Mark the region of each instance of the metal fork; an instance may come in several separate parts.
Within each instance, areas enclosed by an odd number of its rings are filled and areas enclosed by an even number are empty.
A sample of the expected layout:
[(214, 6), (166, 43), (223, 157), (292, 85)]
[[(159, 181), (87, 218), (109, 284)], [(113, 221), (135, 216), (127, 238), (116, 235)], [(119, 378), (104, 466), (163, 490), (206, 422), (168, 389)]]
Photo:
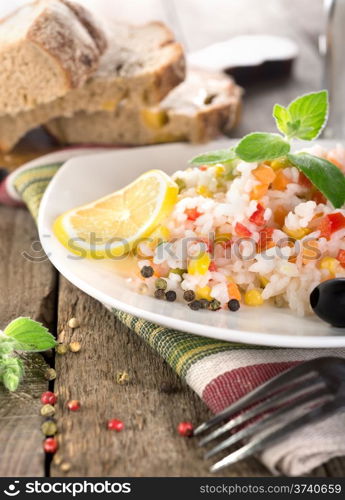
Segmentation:
[[(200, 447), (208, 444), (222, 436), (222, 440), (205, 454), (205, 458), (209, 458), (225, 450), (236, 443), (256, 435), (253, 439), (217, 462), (209, 469), (212, 473), (261, 451), (282, 439), (290, 433), (307, 425), (318, 422), (340, 411), (345, 408), (345, 359), (337, 357), (322, 357), (297, 365), (260, 386), (206, 422), (202, 424), (195, 430), (194, 435), (200, 435), (221, 424), (199, 442)], [(229, 435), (229, 432), (247, 423), (248, 424)]]

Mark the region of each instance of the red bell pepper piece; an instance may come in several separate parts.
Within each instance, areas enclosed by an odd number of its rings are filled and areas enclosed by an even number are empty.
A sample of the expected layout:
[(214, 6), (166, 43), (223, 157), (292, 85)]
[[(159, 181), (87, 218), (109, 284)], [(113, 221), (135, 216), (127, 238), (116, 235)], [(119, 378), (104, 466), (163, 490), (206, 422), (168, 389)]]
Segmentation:
[(252, 234), (250, 230), (245, 226), (242, 224), (238, 222), (237, 222), (235, 226), (235, 231), (238, 236), (243, 237), (250, 237)]
[(345, 228), (345, 217), (339, 212), (334, 213), (326, 215), (327, 216), (323, 217), (317, 229), (320, 230), (320, 237), (325, 237), (326, 239), (330, 239), (331, 235), (335, 232), (341, 229)]
[(256, 211), (250, 216), (249, 221), (259, 226), (263, 226), (265, 223), (264, 215), (265, 209), (263, 205), (259, 203), (258, 202)]

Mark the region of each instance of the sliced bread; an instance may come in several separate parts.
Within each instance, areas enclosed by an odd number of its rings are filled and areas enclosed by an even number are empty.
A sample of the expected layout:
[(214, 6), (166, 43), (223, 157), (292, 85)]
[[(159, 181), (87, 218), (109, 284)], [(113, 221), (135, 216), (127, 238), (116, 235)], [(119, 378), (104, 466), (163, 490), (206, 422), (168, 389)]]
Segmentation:
[(92, 73), (96, 70), (107, 43), (105, 34), (91, 14), (79, 4), (72, 3), (67, 0), (39, 0), (23, 6), (7, 17), (0, 21), (0, 115), (16, 113), (31, 109), (41, 103), (46, 103), (66, 94), (71, 89), (81, 87)]
[(117, 108), (119, 102), (125, 98), (134, 103), (149, 105), (156, 104), (177, 85), (184, 80), (185, 72), (185, 63), (183, 50), (180, 44), (175, 42), (172, 33), (163, 23), (153, 22), (140, 26), (132, 26), (118, 22), (108, 25), (108, 48), (101, 59), (98, 71), (92, 75), (82, 88), (71, 90), (65, 96), (48, 103), (37, 106), (31, 110), (20, 113), (15, 116), (0, 116), (0, 150), (9, 151), (26, 132), (56, 117), (65, 116), (70, 116), (79, 111), (93, 112), (102, 110), (113, 111)]
[(62, 143), (87, 143), (136, 145), (178, 141), (182, 140), (196, 143), (205, 142), (213, 138), (222, 132), (228, 132), (238, 121), (240, 112), (242, 91), (231, 78), (223, 74), (192, 70), (189, 73), (186, 80), (175, 89), (158, 105), (154, 107), (137, 107), (126, 101), (122, 101), (114, 112), (98, 112), (91, 114), (84, 112), (80, 112), (69, 118), (58, 118), (48, 123), (46, 129)]

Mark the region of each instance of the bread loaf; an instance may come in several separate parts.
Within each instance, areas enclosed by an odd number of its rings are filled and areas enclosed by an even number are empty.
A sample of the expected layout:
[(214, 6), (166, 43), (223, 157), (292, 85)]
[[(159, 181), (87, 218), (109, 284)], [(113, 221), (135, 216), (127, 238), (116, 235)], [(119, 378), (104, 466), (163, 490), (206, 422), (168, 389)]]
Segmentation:
[(89, 12), (80, 5), (71, 3), (67, 0), (39, 0), (23, 6), (10, 15), (0, 21), (0, 115), (14, 114), (35, 108), (38, 104), (46, 103), (66, 94), (71, 89), (81, 87), (87, 79), (98, 67), (100, 58), (106, 47), (106, 37), (102, 30)]
[(205, 142), (215, 137), (222, 132), (227, 132), (238, 122), (241, 106), (241, 100), (242, 90), (227, 75), (194, 70), (189, 72), (186, 81), (173, 90), (159, 105), (152, 107), (137, 107), (127, 100), (122, 101), (114, 112), (97, 112), (92, 114), (85, 112), (80, 112), (69, 118), (58, 118), (48, 123), (47, 128), (60, 142), (69, 144), (76, 143), (119, 144), (138, 145), (177, 141), (189, 141), (195, 143)]
[(14, 116), (0, 116), (0, 150), (9, 151), (26, 132), (56, 117), (65, 116), (69, 117), (81, 110), (89, 113), (99, 111), (105, 111), (113, 112), (121, 101), (125, 99), (139, 105), (151, 105), (160, 101), (166, 94), (183, 80), (185, 75), (185, 67), (184, 54), (181, 45), (175, 42), (172, 33), (163, 23), (153, 22), (140, 26), (132, 26), (122, 23), (113, 22), (107, 28), (108, 48), (101, 59), (99, 68), (95, 74), (90, 77), (83, 87), (72, 90), (64, 96), (48, 103), (39, 105), (28, 111), (21, 112)]

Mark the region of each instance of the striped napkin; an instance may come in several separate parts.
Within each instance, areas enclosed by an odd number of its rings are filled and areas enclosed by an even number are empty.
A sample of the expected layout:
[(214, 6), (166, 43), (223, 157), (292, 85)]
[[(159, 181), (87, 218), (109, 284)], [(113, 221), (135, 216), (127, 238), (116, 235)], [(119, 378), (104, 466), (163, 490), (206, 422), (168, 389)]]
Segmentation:
[[(171, 365), (177, 374), (182, 377), (215, 414), (219, 412), (265, 381), (302, 361), (328, 355), (345, 356), (345, 349), (283, 349), (237, 344), (219, 341), (165, 328), (120, 311), (113, 312), (124, 324), (134, 331)], [(311, 427), (297, 431), (288, 438), (265, 451), (259, 458), (272, 473), (296, 476), (307, 474), (316, 467), (334, 457), (345, 455), (345, 443), (342, 438), (345, 427), (345, 412)], [(23, 166), (7, 177), (0, 186), (0, 202), (7, 204), (16, 204), (25, 203), (35, 219), (36, 218), (42, 196), (51, 179), (64, 162), (74, 156), (89, 154), (105, 150), (100, 148), (71, 148), (42, 157)]]

